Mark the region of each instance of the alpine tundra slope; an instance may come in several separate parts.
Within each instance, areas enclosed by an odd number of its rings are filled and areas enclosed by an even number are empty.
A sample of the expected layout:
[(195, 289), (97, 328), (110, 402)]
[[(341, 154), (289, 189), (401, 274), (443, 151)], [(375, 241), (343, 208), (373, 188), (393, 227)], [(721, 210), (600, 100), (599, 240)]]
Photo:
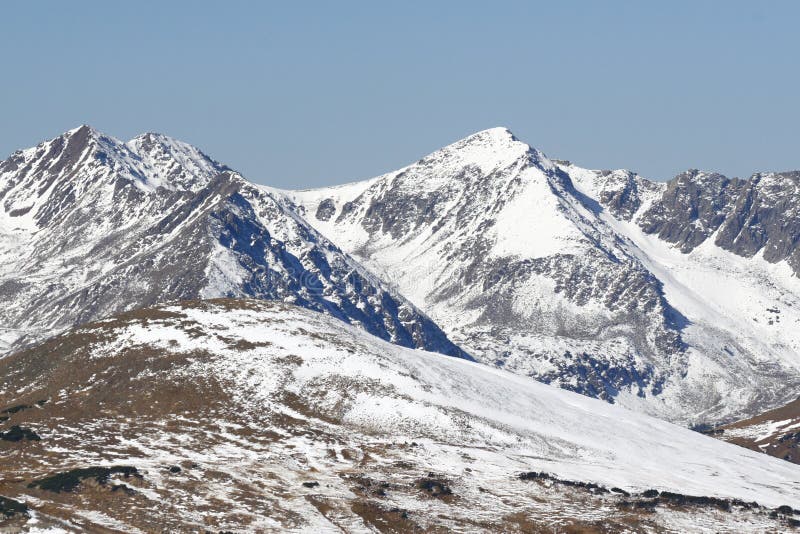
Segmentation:
[(72, 329), (35, 347), (0, 358), (0, 405), (6, 418), (0, 449), (4, 457), (0, 504), (10, 526), (68, 531), (95, 531), (506, 532), (777, 532), (800, 523), (800, 466), (732, 445), (654, 418), (474, 362), (391, 344), (323, 313), (280, 302), (229, 299), (181, 303), (134, 311)]

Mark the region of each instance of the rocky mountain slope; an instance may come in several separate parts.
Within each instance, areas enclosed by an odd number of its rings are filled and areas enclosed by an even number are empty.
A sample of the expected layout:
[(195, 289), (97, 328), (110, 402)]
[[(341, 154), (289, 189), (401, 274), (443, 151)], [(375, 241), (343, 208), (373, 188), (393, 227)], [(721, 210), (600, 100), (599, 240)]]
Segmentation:
[(218, 300), (184, 303), (131, 312), (74, 329), (35, 347), (0, 359), (0, 406), (6, 414), (0, 444), (4, 459), (0, 504), (8, 528), (58, 528), (62, 531), (144, 531), (551, 532), (700, 532), (763, 532), (788, 530), (800, 517), (800, 467), (656, 419), (476, 363), (392, 345), (327, 315), (285, 303), (248, 300)]
[(753, 414), (793, 398), (800, 383), (800, 329), (791, 327), (800, 321), (800, 280), (793, 274), (796, 215), (793, 206), (800, 200), (792, 173), (763, 175), (744, 182), (692, 171), (666, 184), (653, 182), (628, 171), (593, 171), (550, 159), (500, 127), (478, 133), (434, 153), (403, 169), (363, 182), (315, 190), (285, 192), (290, 204), (323, 234), (364, 263), (436, 321), (455, 342), (487, 363), (594, 397), (688, 424), (720, 421)]
[(7, 347), (19, 347), (63, 329), (121, 311), (179, 299), (243, 296), (282, 300), (327, 313), (398, 344), (463, 356), (435, 324), (315, 231), (267, 190), (258, 188), (193, 147), (161, 135), (145, 134), (124, 144), (85, 125), (31, 149), (17, 152), (0, 164), (0, 316), (1, 335)]

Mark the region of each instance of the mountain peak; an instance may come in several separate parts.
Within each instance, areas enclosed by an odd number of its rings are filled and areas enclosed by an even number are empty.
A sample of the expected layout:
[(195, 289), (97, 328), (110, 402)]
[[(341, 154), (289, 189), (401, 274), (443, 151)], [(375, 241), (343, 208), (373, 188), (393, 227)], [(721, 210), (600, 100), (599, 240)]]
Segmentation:
[(489, 137), (489, 136), (500, 139), (510, 139), (516, 141), (517, 139), (513, 132), (509, 128), (502, 126), (498, 126), (476, 132), (473, 136), (480, 136)]
[(510, 146), (516, 144), (521, 144), (527, 146), (523, 143), (506, 127), (495, 127), (483, 130), (470, 135), (463, 139), (457, 143), (472, 144), (486, 144), (500, 146)]
[(474, 133), (427, 156), (420, 161), (424, 164), (441, 164), (460, 167), (469, 166), (480, 168), (482, 172), (489, 174), (495, 169), (507, 167), (516, 163), (521, 160), (532, 161), (537, 165), (547, 167), (553, 166), (544, 154), (518, 139), (507, 127), (495, 127)]
[[(77, 127), (70, 129), (54, 138), (44, 142), (43, 144), (58, 145), (66, 146), (70, 145), (74, 148), (79, 147), (84, 148), (90, 140), (97, 140), (102, 136), (97, 130), (88, 125), (84, 124)], [(36, 146), (42, 146), (42, 145), (42, 144)]]
[(195, 146), (160, 133), (148, 132), (135, 137), (124, 145), (141, 160), (153, 185), (160, 186), (170, 189), (194, 190), (205, 185), (213, 176), (229, 168), (208, 156)]
[(61, 135), (70, 137), (76, 135), (99, 136), (104, 135), (92, 126), (88, 124), (84, 123), (79, 126), (66, 131)]
[[(105, 134), (87, 124), (82, 124), (36, 146), (15, 152), (8, 160), (0, 161), (0, 191), (4, 191), (4, 211), (17, 214), (12, 227), (22, 228), (21, 214), (30, 214), (27, 226), (31, 228), (47, 219), (43, 212), (57, 210), (72, 203), (78, 192), (83, 199), (95, 198), (87, 194), (88, 189), (106, 189), (119, 183), (129, 182), (141, 190), (151, 192), (161, 187), (170, 190), (196, 191), (202, 188), (215, 176), (227, 168), (211, 159), (194, 147), (161, 134), (145, 134), (127, 143)], [(62, 203), (55, 202), (56, 197), (62, 199)]]
[(126, 144), (141, 143), (175, 142), (176, 140), (171, 137), (161, 133), (152, 131), (148, 131), (138, 135), (129, 140)]
[(93, 141), (97, 144), (105, 144), (120, 145), (122, 142), (100, 131), (88, 124), (83, 124), (75, 128), (68, 130), (50, 142), (60, 139), (76, 146), (83, 146)]
[(691, 168), (681, 173), (680, 173), (667, 183), (694, 183), (700, 186), (708, 187), (717, 184), (723, 184), (729, 182), (729, 178), (722, 174), (717, 172), (700, 170), (695, 168)]

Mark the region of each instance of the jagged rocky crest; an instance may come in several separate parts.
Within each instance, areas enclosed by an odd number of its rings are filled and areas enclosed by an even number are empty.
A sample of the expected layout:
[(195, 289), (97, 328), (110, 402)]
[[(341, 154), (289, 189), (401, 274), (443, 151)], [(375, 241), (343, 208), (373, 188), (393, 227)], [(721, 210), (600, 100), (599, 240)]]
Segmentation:
[(688, 252), (715, 235), (714, 244), (737, 255), (749, 258), (761, 253), (765, 260), (772, 263), (787, 261), (796, 275), (800, 276), (800, 209), (797, 202), (800, 197), (800, 171), (776, 173), (757, 173), (748, 179), (728, 178), (719, 174), (691, 170), (679, 175), (669, 182), (661, 198), (642, 215), (640, 225), (646, 233), (655, 233), (661, 238), (680, 247), (682, 251)]

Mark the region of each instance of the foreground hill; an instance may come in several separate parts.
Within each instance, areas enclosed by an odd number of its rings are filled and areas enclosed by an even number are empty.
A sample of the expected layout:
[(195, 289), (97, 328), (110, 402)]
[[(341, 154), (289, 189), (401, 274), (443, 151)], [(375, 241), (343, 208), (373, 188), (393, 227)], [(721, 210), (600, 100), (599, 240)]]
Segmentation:
[(0, 491), (7, 525), (124, 531), (273, 530), (362, 532), (531, 531), (765, 531), (785, 530), (800, 517), (800, 467), (602, 402), (476, 363), (392, 345), (332, 317), (284, 303), (249, 300), (216, 300), (178, 304), (131, 312), (68, 331), (33, 348), (0, 359), (0, 402), (4, 415), (0, 445), (4, 460)]
[(692, 170), (667, 183), (652, 182), (630, 171), (592, 171), (549, 158), (500, 127), (475, 134), (437, 151), (404, 168), (363, 182), (315, 190), (285, 192), (294, 205), (320, 232), (368, 266), (436, 321), (455, 342), (485, 363), (685, 424), (732, 420), (782, 404), (795, 397), (800, 383), (800, 281), (796, 275), (800, 226), (798, 212), (800, 173), (772, 173), (741, 181)]

